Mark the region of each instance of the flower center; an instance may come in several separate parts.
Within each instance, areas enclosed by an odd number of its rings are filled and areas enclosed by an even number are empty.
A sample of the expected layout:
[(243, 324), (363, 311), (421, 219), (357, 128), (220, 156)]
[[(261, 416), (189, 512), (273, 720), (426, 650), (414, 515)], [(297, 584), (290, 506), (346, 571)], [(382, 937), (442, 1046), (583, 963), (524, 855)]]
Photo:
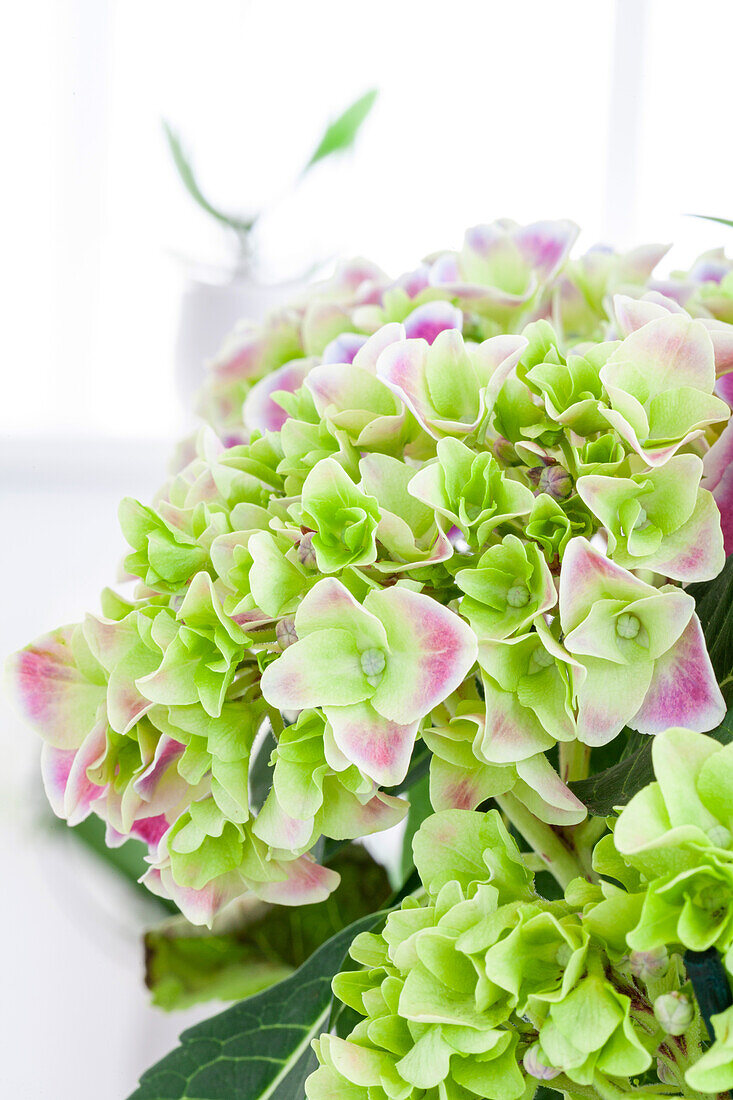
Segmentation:
[(360, 658), (361, 666), (365, 676), (373, 686), (376, 686), (384, 670), (386, 663), (386, 658), (384, 652), (380, 649), (376, 648), (372, 648), (362, 652)]
[(639, 633), (641, 627), (641, 623), (637, 616), (631, 613), (623, 613), (618, 618), (616, 622), (616, 631), (619, 637), (626, 639), (634, 639)]
[(509, 588), (506, 599), (508, 605), (514, 608), (520, 608), (526, 606), (530, 599), (530, 593), (525, 584), (518, 583)]

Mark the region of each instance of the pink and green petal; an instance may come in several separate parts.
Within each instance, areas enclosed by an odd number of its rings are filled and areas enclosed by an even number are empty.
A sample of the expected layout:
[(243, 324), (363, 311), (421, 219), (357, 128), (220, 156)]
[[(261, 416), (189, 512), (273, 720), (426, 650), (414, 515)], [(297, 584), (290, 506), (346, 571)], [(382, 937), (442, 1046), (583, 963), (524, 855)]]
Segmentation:
[(702, 732), (716, 728), (722, 721), (726, 712), (725, 704), (714, 674), (698, 618), (695, 614), (676, 643), (655, 662), (653, 678), (640, 708), (628, 721), (629, 725), (643, 733), (657, 733), (673, 725), (681, 725), (693, 731)]
[(563, 631), (567, 634), (580, 625), (595, 602), (604, 599), (622, 600), (628, 602), (655, 594), (655, 589), (611, 561), (583, 537), (575, 537), (567, 544), (561, 568), (559, 591), (559, 610)]
[(731, 421), (704, 457), (704, 483), (706, 488), (711, 491), (720, 514), (726, 557), (733, 553), (733, 421)]
[(477, 642), (473, 631), (458, 615), (429, 597), (397, 586), (388, 589), (374, 590), (368, 594), (364, 606), (384, 624), (389, 648), (383, 676), (372, 697), (372, 705), (385, 717), (402, 724), (411, 723), (423, 717), (460, 685), (476, 660)]
[(30, 726), (38, 732), (48, 744), (60, 749), (76, 749), (95, 725), (100, 711), (104, 711), (106, 691), (102, 669), (98, 667), (98, 674), (92, 682), (82, 673), (77, 665), (73, 648), (77, 626), (67, 626), (46, 635), (9, 658), (6, 664), (6, 681), (21, 713)]
[(432, 344), (440, 332), (449, 329), (462, 330), (463, 322), (463, 315), (460, 309), (448, 302), (438, 300), (420, 305), (407, 316), (404, 321), (405, 334), (408, 339), (424, 339), (428, 344)]
[(340, 333), (323, 351), (322, 364), (352, 364), (357, 353), (365, 344), (367, 337), (361, 334), (348, 332)]
[(637, 661), (627, 665), (616, 665), (610, 662), (590, 657), (584, 660), (585, 677), (577, 692), (577, 735), (579, 740), (590, 747), (605, 745), (620, 733), (623, 728), (634, 718), (642, 704), (651, 682), (654, 669), (654, 661)]
[(387, 647), (387, 639), (384, 627), (376, 616), (360, 605), (344, 584), (334, 578), (323, 578), (307, 593), (299, 607), (295, 619), (296, 632), (301, 639), (316, 631), (327, 629), (348, 629), (353, 635), (359, 650)]
[(301, 359), (289, 363), (268, 375), (255, 384), (248, 394), (243, 407), (243, 421), (249, 432), (279, 431), (288, 416), (287, 412), (277, 403), (276, 396), (279, 391), (294, 393), (301, 387), (311, 369), (315, 364), (314, 359)]
[(506, 764), (529, 758), (552, 748), (556, 740), (545, 730), (534, 712), (522, 706), (514, 693), (501, 689), (491, 677), (484, 676), (483, 681), (486, 713), (485, 726), (482, 738), (477, 744), (483, 760), (491, 764)]
[(587, 816), (586, 806), (566, 787), (543, 753), (518, 762), (516, 766), (518, 780), (512, 791), (540, 820), (552, 825), (570, 826), (580, 824)]
[(107, 747), (107, 724), (103, 720), (90, 732), (76, 753), (68, 775), (64, 797), (64, 817), (72, 827), (85, 819), (93, 809), (93, 802), (103, 794), (103, 789), (88, 778), (88, 769), (94, 768), (105, 755)]
[(407, 724), (401, 724), (384, 717), (368, 701), (347, 706), (333, 706), (324, 704), (324, 712), (331, 726), (336, 745), (349, 761), (380, 785), (393, 786), (403, 779), (407, 771), (419, 723), (417, 719)]
[(277, 865), (287, 877), (282, 881), (252, 884), (252, 889), (262, 900), (278, 905), (297, 906), (314, 904), (325, 900), (339, 884), (340, 876), (336, 871), (320, 866), (311, 856), (303, 855), (297, 859), (285, 862), (281, 862)]
[(285, 649), (280, 656), (265, 669), (261, 682), (262, 694), (269, 704), (281, 710), (297, 710), (320, 706), (345, 706), (362, 702), (370, 697), (374, 689), (366, 679), (353, 634), (346, 628), (326, 628), (307, 635)]
[(318, 816), (319, 825), (322, 832), (333, 839), (349, 839), (368, 836), (389, 829), (403, 820), (409, 809), (409, 803), (405, 800), (378, 791), (364, 803), (352, 795), (341, 784), (327, 778), (325, 802)]

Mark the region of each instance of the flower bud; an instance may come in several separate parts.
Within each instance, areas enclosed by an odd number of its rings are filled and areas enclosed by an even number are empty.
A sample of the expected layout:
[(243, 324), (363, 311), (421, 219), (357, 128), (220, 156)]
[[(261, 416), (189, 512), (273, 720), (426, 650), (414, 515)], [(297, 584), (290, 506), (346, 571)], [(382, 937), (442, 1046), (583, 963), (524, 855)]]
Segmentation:
[(538, 487), (540, 491), (546, 493), (556, 500), (564, 500), (572, 494), (573, 482), (569, 473), (559, 465), (555, 464), (542, 469), (538, 481)]
[(500, 436), (494, 440), (492, 447), (493, 453), (495, 457), (502, 465), (507, 466), (517, 465), (519, 460), (513, 445), (508, 440)]
[(656, 1064), (657, 1073), (660, 1083), (667, 1085), (677, 1085), (678, 1082), (672, 1073), (668, 1064), (660, 1058), (658, 1058)]
[(523, 1060), (523, 1064), (526, 1071), (531, 1077), (540, 1080), (549, 1080), (555, 1078), (562, 1072), (561, 1070), (547, 1065), (544, 1060), (538, 1043), (536, 1043), (526, 1051)]
[(298, 641), (298, 637), (296, 632), (293, 618), (289, 617), (281, 620), (277, 623), (275, 632), (281, 651)]
[(680, 1035), (691, 1025), (694, 1018), (694, 1008), (689, 998), (684, 994), (678, 991), (672, 991), (657, 998), (654, 1004), (654, 1014), (661, 1027), (670, 1035)]
[(653, 950), (647, 951), (632, 951), (629, 958), (630, 968), (634, 976), (645, 982), (660, 976), (666, 971), (669, 961), (668, 953), (666, 947), (662, 946)]
[(312, 541), (314, 532), (310, 531), (303, 535), (298, 546), (297, 555), (300, 564), (306, 568), (315, 570), (317, 566), (315, 551), (312, 545)]

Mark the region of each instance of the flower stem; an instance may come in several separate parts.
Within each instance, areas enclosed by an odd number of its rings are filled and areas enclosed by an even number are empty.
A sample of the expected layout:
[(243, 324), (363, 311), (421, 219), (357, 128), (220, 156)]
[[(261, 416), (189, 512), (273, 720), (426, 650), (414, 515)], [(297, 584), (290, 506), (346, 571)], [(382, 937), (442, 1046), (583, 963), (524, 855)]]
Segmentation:
[(563, 781), (568, 782), (588, 778), (590, 762), (590, 747), (576, 740), (569, 742), (563, 742), (559, 743), (560, 774)]
[(496, 803), (511, 822), (519, 831), (527, 842), (541, 858), (545, 866), (564, 889), (572, 879), (583, 875), (582, 867), (576, 855), (563, 841), (554, 829), (534, 816), (528, 808), (511, 793), (495, 796)]

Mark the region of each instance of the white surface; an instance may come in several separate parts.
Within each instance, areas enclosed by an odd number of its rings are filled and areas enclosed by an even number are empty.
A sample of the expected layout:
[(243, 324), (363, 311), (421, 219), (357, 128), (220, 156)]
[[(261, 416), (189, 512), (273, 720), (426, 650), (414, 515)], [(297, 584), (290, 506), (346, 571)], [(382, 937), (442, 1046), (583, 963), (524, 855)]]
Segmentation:
[[(141, 931), (159, 910), (138, 906), (131, 892), (61, 832), (52, 836), (38, 824), (43, 801), (38, 774), (39, 743), (2, 698), (0, 728), (3, 767), (0, 776), (0, 857), (3, 903), (0, 913), (3, 994), (0, 998), (1, 1096), (14, 1100), (125, 1100), (136, 1083), (137, 1075), (173, 1046), (180, 1030), (213, 1008), (172, 1016), (150, 1007), (143, 983)], [(54, 467), (42, 470), (43, 445), (15, 465), (10, 486), (8, 457), (0, 466), (0, 504), (5, 523), (0, 562), (3, 580), (0, 649), (1, 657), (57, 624), (80, 619), (85, 609), (95, 608), (99, 590), (112, 579), (124, 545), (115, 519), (119, 497), (127, 491), (147, 499), (163, 478), (166, 443), (96, 446), (79, 440), (73, 454), (61, 451)]]
[[(499, 217), (572, 217), (582, 225), (586, 245), (601, 237), (626, 246), (643, 239), (679, 241), (678, 259), (732, 238), (725, 230), (683, 217), (690, 210), (731, 216), (732, 143), (726, 138), (733, 8), (721, 0), (598, 0), (516, 0), (511, 4), (476, 0), (374, 0), (366, 7), (333, 0), (209, 0), (38, 0), (13, 7), (0, 46), (0, 92), (8, 114), (3, 146), (9, 168), (0, 177), (3, 301), (11, 303), (3, 331), (4, 400), (0, 404), (0, 429), (89, 431), (138, 436), (174, 431), (178, 415), (173, 379), (173, 347), (184, 267), (177, 255), (207, 260), (222, 252), (220, 230), (188, 199), (170, 164), (159, 123), (165, 116), (180, 129), (206, 191), (224, 207), (245, 210), (268, 206), (260, 240), (274, 279), (336, 252), (365, 252), (395, 274), (429, 250), (456, 245), (466, 225)], [(327, 120), (368, 87), (377, 85), (381, 95), (352, 156), (317, 168), (296, 192), (290, 187)]]

